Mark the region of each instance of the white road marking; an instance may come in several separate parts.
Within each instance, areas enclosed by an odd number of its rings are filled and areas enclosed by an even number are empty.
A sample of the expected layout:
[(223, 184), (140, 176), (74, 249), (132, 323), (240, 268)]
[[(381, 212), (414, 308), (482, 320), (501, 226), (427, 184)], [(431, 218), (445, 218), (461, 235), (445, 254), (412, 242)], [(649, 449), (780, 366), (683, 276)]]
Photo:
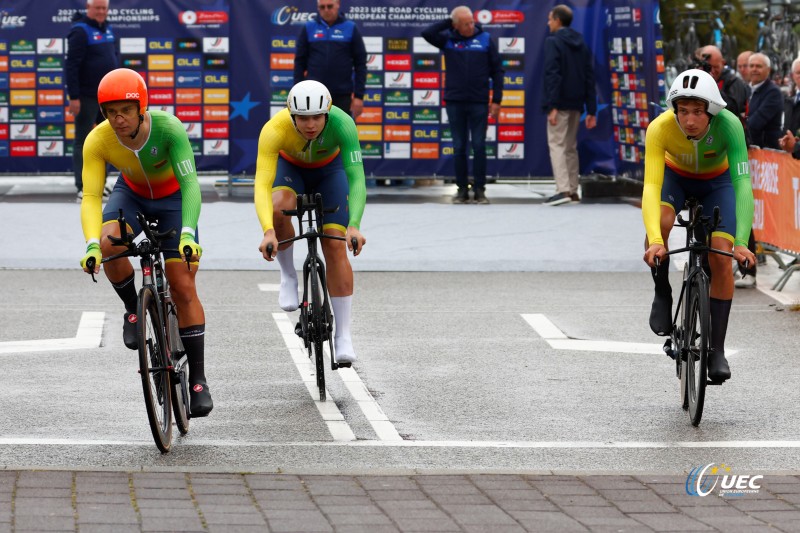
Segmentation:
[[(664, 354), (663, 343), (658, 344), (616, 341), (570, 339), (543, 314), (521, 314), (523, 318), (552, 348), (562, 350), (622, 353), (645, 354)], [(726, 356), (735, 355), (738, 351), (726, 348)]]
[(54, 351), (97, 348), (101, 344), (105, 312), (83, 312), (79, 324), (76, 336), (72, 338), (27, 340), (11, 341), (0, 342), (0, 354)]
[(273, 313), (273, 318), (290, 353), (293, 361), (319, 412), (335, 441), (351, 441), (357, 439), (334, 402), (330, 401), (323, 402), (319, 400), (319, 390), (316, 383), (316, 371), (315, 366), (306, 355), (301, 339), (294, 333), (294, 325), (285, 313)]
[[(293, 442), (280, 441), (276, 442), (227, 440), (185, 438), (178, 444), (182, 447), (192, 446), (257, 447), (315, 447), (336, 446), (388, 448), (393, 447), (427, 448), (520, 449), (707, 449), (754, 449), (758, 448), (771, 449), (777, 448), (794, 449), (800, 448), (800, 441), (767, 440), (763, 441), (581, 441), (440, 441), (406, 440), (393, 441), (383, 440), (322, 441), (318, 442), (309, 441)], [(0, 438), (0, 446), (100, 446), (113, 445), (154, 447), (151, 440), (119, 440), (15, 437), (13, 438)]]
[(279, 292), (280, 288), (280, 284), (259, 283), (258, 286), (260, 291), (269, 292)]

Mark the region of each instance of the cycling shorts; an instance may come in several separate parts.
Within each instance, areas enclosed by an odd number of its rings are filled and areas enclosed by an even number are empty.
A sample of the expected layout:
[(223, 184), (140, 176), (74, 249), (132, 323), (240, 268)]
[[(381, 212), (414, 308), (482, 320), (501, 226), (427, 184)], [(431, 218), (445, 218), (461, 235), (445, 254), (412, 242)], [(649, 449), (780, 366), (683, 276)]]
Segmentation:
[(343, 165), (341, 155), (337, 155), (329, 164), (316, 168), (305, 168), (293, 164), (282, 157), (278, 157), (276, 176), (273, 185), (273, 190), (290, 190), (297, 194), (304, 194), (313, 195), (320, 192), (323, 199), (324, 208), (339, 206), (337, 213), (327, 213), (323, 215), (323, 229), (337, 229), (345, 234), (349, 221), (349, 213), (348, 204), (349, 186)]
[(703, 208), (703, 216), (712, 217), (715, 205), (720, 207), (721, 222), (712, 235), (723, 237), (733, 243), (736, 230), (736, 199), (729, 169), (710, 179), (693, 179), (682, 176), (665, 166), (663, 183), (661, 193), (661, 204), (670, 206), (676, 213), (684, 209), (686, 199), (690, 197), (696, 198)]
[[(116, 182), (103, 212), (103, 225), (116, 224), (120, 209), (122, 209), (126, 222), (135, 236), (142, 232), (135, 213), (140, 212), (148, 217), (155, 217), (158, 221), (158, 231), (162, 232), (174, 228), (176, 232), (175, 236), (164, 241), (162, 245), (162, 252), (166, 261), (181, 260), (181, 255), (178, 250), (182, 221), (182, 198), (180, 190), (162, 198), (154, 199), (148, 199), (137, 194), (131, 189), (120, 175)], [(194, 239), (199, 243), (199, 228)]]

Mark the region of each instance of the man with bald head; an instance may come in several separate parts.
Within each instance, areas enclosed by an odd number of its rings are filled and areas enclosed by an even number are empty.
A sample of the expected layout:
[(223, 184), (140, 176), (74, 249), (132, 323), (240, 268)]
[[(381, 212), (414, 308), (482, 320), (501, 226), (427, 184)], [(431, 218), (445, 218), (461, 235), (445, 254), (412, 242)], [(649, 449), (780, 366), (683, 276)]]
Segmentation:
[(709, 45), (702, 48), (698, 51), (698, 60), (703, 61), (710, 68), (709, 72), (718, 84), (721, 94), (727, 105), (726, 108), (744, 121), (748, 94), (748, 90), (744, 81), (736, 76), (735, 72), (727, 66), (719, 48), (713, 45)]
[(740, 77), (747, 83), (749, 83), (750, 79), (748, 63), (750, 56), (754, 53), (748, 50), (740, 53), (737, 58), (737, 70)]

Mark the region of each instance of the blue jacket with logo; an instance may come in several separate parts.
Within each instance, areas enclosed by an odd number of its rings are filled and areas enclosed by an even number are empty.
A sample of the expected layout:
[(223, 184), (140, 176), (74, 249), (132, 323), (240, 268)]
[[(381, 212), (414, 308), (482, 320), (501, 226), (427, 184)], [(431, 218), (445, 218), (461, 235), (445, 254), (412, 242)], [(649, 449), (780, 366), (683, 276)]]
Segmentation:
[(470, 37), (464, 37), (453, 29), (450, 18), (428, 26), (422, 33), (423, 39), (443, 51), (446, 67), (445, 90), (444, 97), (446, 101), (475, 102), (489, 102), (490, 79), (492, 91), (492, 102), (498, 104), (502, 101), (504, 71), (496, 43), (487, 32), (483, 31), (479, 24), (475, 24), (475, 34)]
[(83, 14), (76, 12), (72, 19), (73, 24), (68, 35), (68, 48), (65, 69), (68, 98), (91, 97), (96, 98), (99, 83), (105, 74), (118, 67), (118, 58), (115, 38), (107, 21), (101, 25), (96, 21)]
[(340, 13), (337, 19), (330, 27), (320, 16), (308, 21), (302, 29), (298, 38), (295, 57), (294, 76), (295, 83), (308, 79), (322, 82), (333, 95), (352, 94), (357, 98), (363, 99), (365, 90), (367, 69), (366, 64), (367, 55), (363, 38), (354, 22), (347, 19)]

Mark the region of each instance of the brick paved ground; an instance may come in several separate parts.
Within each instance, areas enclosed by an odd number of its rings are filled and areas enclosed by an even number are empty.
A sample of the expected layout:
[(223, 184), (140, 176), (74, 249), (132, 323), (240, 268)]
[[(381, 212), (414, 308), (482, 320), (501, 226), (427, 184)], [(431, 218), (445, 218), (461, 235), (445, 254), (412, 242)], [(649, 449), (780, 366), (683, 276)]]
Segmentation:
[(383, 476), (337, 476), (250, 474), (147, 473), (43, 471), (0, 471), (0, 533), (46, 532), (115, 533), (163, 531), (195, 532), (375, 532), (417, 531), (421, 532), (624, 531), (800, 531), (800, 476), (766, 476), (759, 493), (736, 498), (717, 496), (691, 497), (684, 490), (686, 476), (445, 475)]

